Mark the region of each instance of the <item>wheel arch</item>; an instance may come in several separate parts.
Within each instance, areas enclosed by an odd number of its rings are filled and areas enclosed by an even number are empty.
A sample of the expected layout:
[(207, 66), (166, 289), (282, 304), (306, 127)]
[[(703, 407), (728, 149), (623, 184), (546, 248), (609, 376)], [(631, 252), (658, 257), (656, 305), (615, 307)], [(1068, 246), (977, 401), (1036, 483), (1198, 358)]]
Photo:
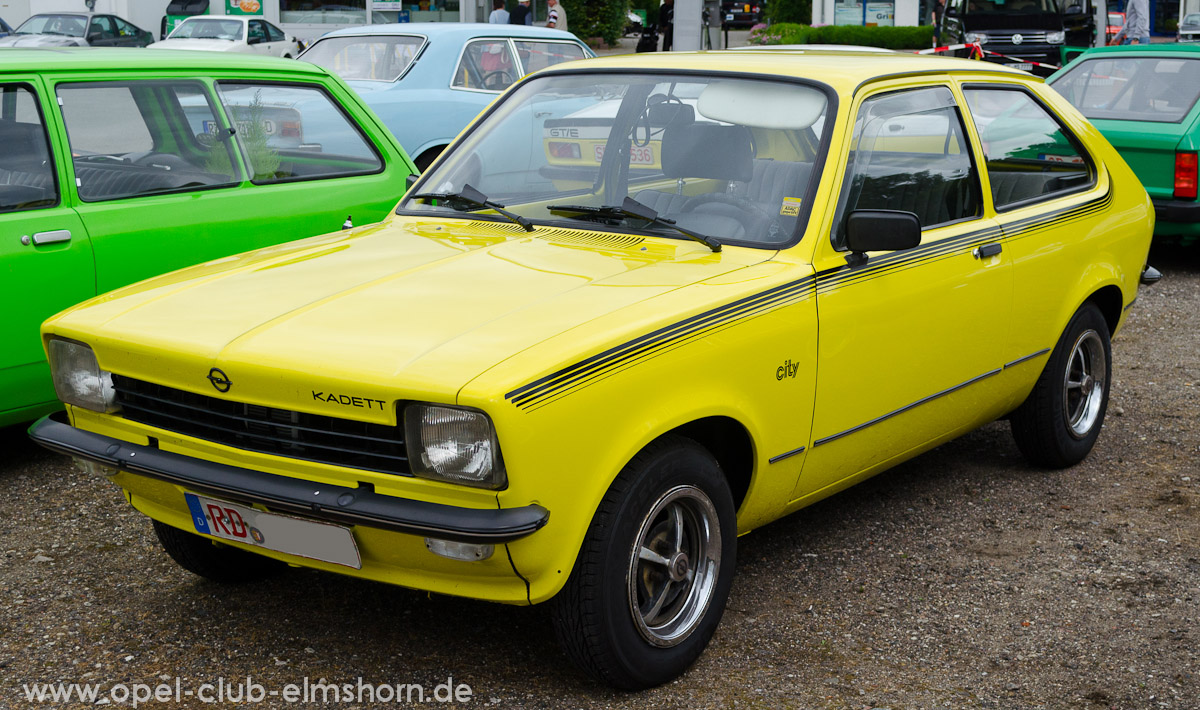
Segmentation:
[(735, 509), (739, 509), (749, 489), (754, 468), (754, 446), (750, 432), (740, 421), (728, 416), (709, 416), (691, 421), (661, 434), (645, 446), (673, 433), (689, 438), (704, 447), (717, 461), (729, 486), (734, 501)]
[(1111, 334), (1115, 333), (1122, 317), (1124, 308), (1123, 293), (1119, 286), (1110, 283), (1095, 290), (1085, 299), (1084, 303), (1094, 303), (1099, 309), (1105, 320)]

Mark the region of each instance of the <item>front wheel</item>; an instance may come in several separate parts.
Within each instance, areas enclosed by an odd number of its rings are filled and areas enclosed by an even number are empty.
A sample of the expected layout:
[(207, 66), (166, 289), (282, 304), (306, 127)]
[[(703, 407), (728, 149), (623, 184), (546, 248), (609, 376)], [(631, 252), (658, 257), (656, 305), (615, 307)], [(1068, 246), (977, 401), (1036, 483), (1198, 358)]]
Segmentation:
[(684, 672), (705, 648), (720, 621), (729, 591), (736, 558), (736, 515), (730, 490), (717, 462), (705, 449), (689, 439), (671, 436), (659, 440), (635, 457), (615, 480), (596, 513), (569, 580), (554, 601), (554, 619), (557, 638), (575, 664), (599, 680), (622, 689), (635, 690), (663, 684)]
[(1011, 416), (1012, 431), (1018, 447), (1031, 463), (1050, 468), (1064, 468), (1082, 461), (1092, 449), (1101, 429), (1108, 402), (1111, 373), (1111, 346), (1108, 326), (1098, 307), (1087, 302), (1073, 317), (1055, 347), (1033, 390), (1027, 399)]

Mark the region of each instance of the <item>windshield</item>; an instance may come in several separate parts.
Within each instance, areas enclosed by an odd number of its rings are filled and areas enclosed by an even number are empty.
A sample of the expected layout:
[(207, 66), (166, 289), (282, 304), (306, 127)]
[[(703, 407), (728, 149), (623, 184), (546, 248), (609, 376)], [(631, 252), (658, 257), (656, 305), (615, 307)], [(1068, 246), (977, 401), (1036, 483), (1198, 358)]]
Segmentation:
[(84, 36), (86, 24), (86, 17), (78, 15), (36, 15), (25, 22), (16, 30), (14, 34), (46, 34), (79, 37)]
[(187, 38), (200, 39), (241, 40), (243, 35), (243, 22), (236, 20), (202, 19), (189, 19), (177, 27), (170, 35), (169, 39), (182, 39)]
[(424, 38), (415, 36), (355, 36), (329, 38), (318, 41), (301, 57), (306, 61), (316, 64), (346, 79), (386, 81), (395, 81), (407, 68), (424, 42)]
[(1052, 86), (1088, 118), (1157, 122), (1179, 122), (1190, 112), (1200, 94), (1200, 59), (1182, 59), (1171, 57), (1105, 57), (1082, 62), (1055, 80)]
[(1182, 23), (1184, 25), (1200, 25), (1200, 13), (1193, 13), (1185, 16), (1185, 17)]
[(1058, 14), (1058, 7), (1054, 0), (967, 0), (967, 14), (980, 14), (993, 13), (1009, 15), (1014, 14), (1042, 14), (1049, 13)]
[[(515, 214), (536, 224), (553, 223), (586, 228), (647, 231), (681, 240), (680, 228), (725, 242), (774, 247), (791, 241), (803, 230), (825, 148), (828, 101), (822, 89), (795, 82), (688, 76), (582, 73), (535, 78), (512, 93), (420, 183), (413, 193), (461, 194), (467, 186)], [(454, 216), (498, 213), (460, 200), (412, 199), (402, 203), (400, 212)], [(658, 215), (658, 219), (630, 216), (629, 212)], [(630, 209), (626, 197), (644, 206)]]

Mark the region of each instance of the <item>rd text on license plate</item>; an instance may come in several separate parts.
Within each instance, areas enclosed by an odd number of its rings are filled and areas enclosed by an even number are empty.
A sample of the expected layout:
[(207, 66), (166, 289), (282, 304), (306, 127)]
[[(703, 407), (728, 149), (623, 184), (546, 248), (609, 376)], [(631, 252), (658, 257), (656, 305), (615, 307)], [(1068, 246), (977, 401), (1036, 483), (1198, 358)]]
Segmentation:
[(360, 569), (361, 561), (353, 535), (349, 529), (341, 526), (264, 512), (227, 502), (187, 493), (185, 497), (192, 517), (193, 526), (197, 532), (223, 539), (230, 540), (302, 557)]
[[(630, 164), (641, 165), (652, 165), (654, 161), (653, 154), (653, 150), (651, 146), (648, 145), (644, 146), (630, 146)], [(594, 147), (594, 158), (597, 163), (601, 162), (603, 158), (605, 147), (603, 144), (599, 144)]]
[(1032, 70), (1033, 66), (1031, 63), (1011, 63), (1006, 66), (1016, 69), (1026, 71)]

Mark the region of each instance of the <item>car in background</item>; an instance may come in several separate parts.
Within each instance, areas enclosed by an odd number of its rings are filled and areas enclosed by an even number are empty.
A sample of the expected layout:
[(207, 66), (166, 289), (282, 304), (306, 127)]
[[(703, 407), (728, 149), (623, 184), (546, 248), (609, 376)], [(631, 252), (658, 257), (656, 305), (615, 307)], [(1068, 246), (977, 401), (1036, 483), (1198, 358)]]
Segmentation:
[(6, 37), (12, 33), (13, 28), (9, 25), (0, 17), (0, 38)]
[(1156, 215), (1155, 238), (1168, 238), (1190, 244), (1200, 240), (1200, 203), (1197, 199), (1198, 157), (1200, 142), (1200, 44), (1157, 43), (1096, 48), (1087, 51), (1049, 78), (1048, 83), (1090, 120), (1121, 153), (1153, 200)]
[(198, 16), (183, 20), (166, 39), (150, 45), (151, 49), (180, 49), (230, 52), (292, 58), (299, 56), (303, 46), (294, 36), (288, 35), (271, 23), (258, 18), (239, 16)]
[[(561, 63), (594, 56), (593, 52), (571, 33), (532, 26), (442, 23), (402, 23), (357, 27), (333, 31), (316, 40), (300, 57), (338, 74), (356, 90), (396, 136), (419, 169), (425, 170), (458, 133), (502, 92), (526, 74)], [(528, 138), (520, 152), (528, 160)]]
[(9, 49), (0, 64), (0, 248), (0, 297), (7, 304), (0, 318), (0, 427), (26, 421), (58, 407), (37, 329), (45, 318), (82, 300), (170, 270), (256, 248), (339, 230), (347, 220), (359, 225), (380, 221), (398, 201), (412, 168), (395, 139), (345, 84), (320, 68), (290, 60), (199, 52), (169, 52)]
[(721, 4), (721, 16), (724, 26), (732, 28), (749, 28), (763, 21), (763, 8), (766, 2), (747, 2), (724, 0)]
[(1183, 17), (1179, 24), (1177, 32), (1177, 41), (1190, 43), (1200, 41), (1200, 13), (1189, 13)]
[(0, 39), (0, 47), (55, 47), (78, 46), (107, 47), (146, 47), (154, 41), (152, 34), (115, 15), (95, 13), (46, 13), (32, 16), (18, 27), (8, 36)]
[[(1113, 373), (1111, 344), (1135, 302), (1152, 232), (1151, 202), (1118, 152), (1059, 95), (1028, 74), (981, 62), (940, 57), (702, 52), (615, 56), (554, 66), (521, 81), (492, 104), (414, 184), (386, 223), (350, 235), (316, 238), (166, 275), (55, 316), (42, 330), (65, 411), (38, 421), (30, 436), (112, 482), (151, 523), (164, 549), (182, 568), (217, 582), (248, 582), (290, 564), (437, 593), (518, 605), (543, 604), (567, 657), (602, 682), (627, 690), (670, 683), (698, 659), (722, 620), (745, 534), (996, 419), (1008, 418), (1019, 449), (1036, 466), (1064, 469), (1085, 459), (1102, 433)], [(588, 180), (552, 186), (534, 160), (491, 162), (521, 134), (544, 135), (531, 114), (566, 132), (548, 139), (582, 139)], [(657, 166), (643, 149), (658, 141)]]
[(1107, 13), (1106, 36), (1106, 44), (1110, 43), (1120, 31), (1124, 25), (1126, 17), (1124, 12), (1111, 11)]

